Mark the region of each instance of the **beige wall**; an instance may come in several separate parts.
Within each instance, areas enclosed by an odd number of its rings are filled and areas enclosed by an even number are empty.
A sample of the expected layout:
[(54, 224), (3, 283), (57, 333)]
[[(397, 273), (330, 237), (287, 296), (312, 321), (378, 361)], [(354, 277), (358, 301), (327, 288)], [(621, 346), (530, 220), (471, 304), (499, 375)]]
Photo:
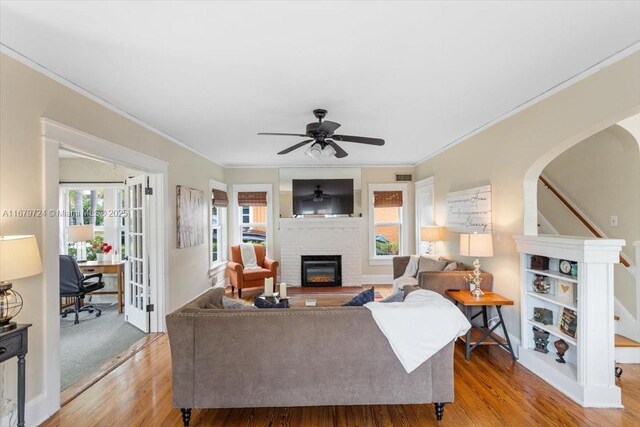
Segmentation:
[[(515, 307), (504, 310), (509, 332), (519, 337), (519, 261), (512, 235), (536, 229), (536, 178), (551, 160), (575, 144), (611, 125), (637, 112), (640, 107), (640, 53), (636, 53), (614, 64), (512, 116), (421, 163), (416, 168), (416, 180), (434, 176), (436, 219), (437, 225), (446, 225), (446, 194), (450, 192), (488, 184), (492, 184), (494, 257), (482, 259), (483, 268), (493, 273), (495, 280), (495, 290), (517, 302)], [(472, 263), (458, 255), (459, 245), (456, 233), (447, 233), (448, 241), (443, 245), (449, 256)], [(532, 194), (525, 194), (524, 187), (532, 187)]]
[[(607, 237), (625, 239), (627, 244), (622, 251), (630, 261), (635, 262), (635, 249), (631, 244), (640, 239), (640, 150), (633, 136), (617, 125), (598, 133), (574, 146), (556, 158), (544, 169), (543, 174), (549, 179), (551, 184), (563, 194)], [(549, 190), (540, 184), (538, 188), (538, 209), (542, 214), (561, 235), (593, 236)], [(635, 278), (619, 264), (615, 269), (615, 294), (619, 301), (634, 315), (636, 311), (636, 299)], [(612, 215), (618, 216), (618, 227), (612, 227), (609, 220)]]
[(126, 168), (121, 166), (84, 158), (59, 158), (59, 172), (60, 182), (124, 182), (129, 175)]
[[(0, 54), (0, 212), (12, 209), (34, 209), (43, 207), (43, 146), (41, 140), (40, 119), (44, 117), (159, 159), (168, 163), (168, 197), (170, 209), (167, 220), (169, 246), (168, 309), (171, 310), (209, 287), (207, 244), (187, 249), (176, 249), (176, 185), (180, 184), (207, 191), (209, 178), (225, 181), (224, 169), (216, 164), (181, 147), (6, 56)], [(44, 301), (44, 286), (57, 286), (57, 283), (44, 283), (43, 275), (30, 278), (16, 281), (15, 287), (23, 296), (25, 304), (16, 321), (33, 323), (29, 333), (29, 348), (27, 378), (27, 399), (30, 400), (44, 392), (44, 362), (46, 355), (43, 347)], [(40, 218), (10, 218), (0, 215), (0, 234), (35, 234), (42, 248), (42, 222)], [(14, 388), (10, 383), (6, 391), (12, 395)], [(15, 371), (14, 364), (7, 364), (7, 370)]]

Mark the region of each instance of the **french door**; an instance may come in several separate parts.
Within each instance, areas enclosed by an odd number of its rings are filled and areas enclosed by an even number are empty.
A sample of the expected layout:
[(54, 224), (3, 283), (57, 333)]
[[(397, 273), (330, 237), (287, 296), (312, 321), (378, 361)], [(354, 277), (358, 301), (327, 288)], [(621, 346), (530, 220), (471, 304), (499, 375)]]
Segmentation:
[(125, 207), (128, 213), (125, 222), (125, 251), (126, 255), (125, 272), (125, 320), (145, 332), (149, 332), (149, 322), (146, 308), (149, 303), (150, 293), (148, 254), (148, 242), (149, 238), (148, 227), (148, 197), (145, 192), (147, 176), (143, 175), (126, 180)]

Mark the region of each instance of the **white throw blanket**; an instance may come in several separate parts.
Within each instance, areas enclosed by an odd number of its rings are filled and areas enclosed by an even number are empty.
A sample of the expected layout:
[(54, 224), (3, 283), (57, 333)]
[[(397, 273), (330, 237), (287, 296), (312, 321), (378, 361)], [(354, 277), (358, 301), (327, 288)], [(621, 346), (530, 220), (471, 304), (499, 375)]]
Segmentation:
[(402, 289), (405, 285), (418, 285), (418, 281), (416, 277), (418, 272), (420, 256), (416, 255), (411, 255), (408, 263), (402, 276), (401, 276), (393, 280), (393, 293), (395, 293)]
[(255, 251), (253, 244), (241, 243), (240, 246), (241, 255), (244, 268), (244, 270), (252, 270), (262, 268), (257, 265), (257, 261)]
[(388, 340), (394, 352), (405, 369), (407, 373), (410, 373), (453, 340), (466, 333), (471, 326), (469, 322), (459, 309), (452, 303), (441, 295), (432, 291), (424, 290), (417, 290), (408, 294), (404, 302), (390, 303), (371, 302), (364, 305), (371, 311), (378, 326)]

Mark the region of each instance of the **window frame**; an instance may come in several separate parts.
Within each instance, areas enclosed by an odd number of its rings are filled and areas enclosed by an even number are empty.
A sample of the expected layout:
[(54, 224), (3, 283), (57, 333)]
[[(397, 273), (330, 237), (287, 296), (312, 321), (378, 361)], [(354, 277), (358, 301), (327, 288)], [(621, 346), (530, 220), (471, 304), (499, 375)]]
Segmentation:
[[(217, 252), (218, 258), (215, 262), (213, 259), (213, 252), (209, 246), (208, 250), (209, 270), (210, 276), (214, 275), (225, 269), (228, 261), (227, 241), (228, 235), (227, 219), (228, 213), (228, 207), (217, 207), (218, 226), (214, 227), (218, 229), (218, 239)], [(211, 244), (214, 228), (213, 223), (213, 203), (211, 195), (214, 189), (227, 192), (228, 184), (210, 178), (209, 182), (208, 205), (209, 210), (207, 215), (208, 221), (208, 245)]]
[[(368, 206), (369, 228), (367, 244), (369, 248), (368, 250), (369, 256), (369, 265), (390, 265), (394, 256), (402, 256), (408, 254), (408, 244), (409, 230), (408, 215), (409, 211), (408, 200), (408, 183), (383, 183), (379, 184), (368, 184)], [(403, 206), (399, 207), (400, 211), (400, 222), (385, 222), (375, 223), (374, 193), (377, 191), (401, 191), (403, 198)], [(376, 255), (375, 227), (381, 225), (397, 225), (401, 228), (399, 235), (400, 239), (398, 251), (398, 255)]]
[[(234, 184), (232, 187), (232, 200), (233, 242), (234, 245), (242, 243), (242, 228), (254, 226), (266, 226), (266, 256), (273, 259), (273, 246), (274, 248), (273, 231), (274, 216), (273, 214), (274, 206), (272, 193), (273, 191), (273, 184)], [(242, 212), (238, 203), (238, 192), (266, 192), (267, 196), (266, 219), (266, 223), (242, 223), (241, 218)]]

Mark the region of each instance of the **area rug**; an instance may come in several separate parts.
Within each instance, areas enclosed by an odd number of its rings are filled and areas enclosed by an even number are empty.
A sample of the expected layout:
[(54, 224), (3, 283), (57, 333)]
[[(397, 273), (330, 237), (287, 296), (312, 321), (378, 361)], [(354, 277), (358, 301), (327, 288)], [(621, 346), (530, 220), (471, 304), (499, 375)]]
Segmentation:
[(105, 363), (110, 360), (145, 336), (143, 332), (124, 321), (124, 314), (118, 315), (116, 304), (96, 304), (102, 311), (101, 317), (97, 317), (93, 314), (82, 312), (79, 317), (80, 323), (74, 326), (74, 315), (70, 314), (65, 318), (61, 318), (60, 324), (61, 390), (65, 389), (81, 378), (95, 370)]
[[(287, 288), (287, 292), (289, 296), (302, 296), (312, 298), (315, 296), (321, 296), (330, 294), (333, 295), (337, 295), (354, 296), (358, 294), (369, 287), (364, 288), (360, 286), (341, 286), (339, 287), (295, 287)], [(376, 290), (374, 296), (376, 300), (384, 297), (378, 292)]]

